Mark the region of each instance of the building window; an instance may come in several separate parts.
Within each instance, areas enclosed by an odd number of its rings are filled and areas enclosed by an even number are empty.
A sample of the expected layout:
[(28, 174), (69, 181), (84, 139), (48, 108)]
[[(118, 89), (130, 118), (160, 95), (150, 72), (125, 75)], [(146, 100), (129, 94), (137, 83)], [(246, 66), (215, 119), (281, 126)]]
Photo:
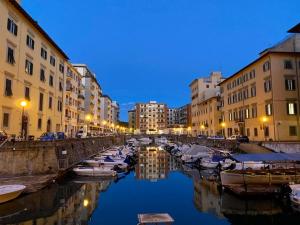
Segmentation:
[(290, 115), (296, 115), (297, 113), (297, 104), (295, 103), (290, 102), (288, 103), (287, 104), (287, 114)]
[(296, 90), (296, 84), (295, 79), (285, 79), (285, 89), (289, 91), (293, 91)]
[(38, 120), (38, 129), (41, 130), (42, 128), (42, 119), (40, 117)]
[(297, 126), (289, 126), (289, 136), (297, 136)]
[(10, 114), (5, 112), (4, 114), (3, 112), (3, 119), (2, 124), (4, 128), (8, 128), (9, 126), (9, 118)]
[(245, 118), (248, 119), (249, 117), (249, 108), (245, 109)]
[(269, 136), (269, 127), (267, 125), (264, 130), (264, 134), (266, 138), (267, 137)]
[(18, 31), (18, 27), (16, 23), (10, 18), (8, 18), (7, 25), (7, 30), (16, 36), (17, 36)]
[(29, 48), (34, 49), (35, 43), (32, 37), (28, 35), (27, 34), (26, 43)]
[(254, 128), (254, 136), (256, 136), (257, 138), (258, 134), (258, 129), (256, 128)]
[(265, 111), (266, 115), (270, 116), (271, 114), (272, 116), (272, 105), (273, 104), (269, 103), (265, 105)]
[(272, 88), (271, 79), (268, 79), (264, 81), (264, 88), (265, 92), (267, 92), (271, 91)]
[(13, 95), (12, 88), (12, 80), (7, 78), (5, 80), (5, 96), (12, 96)]
[(251, 86), (250, 93), (251, 91), (251, 97), (255, 97), (256, 95), (256, 86)]
[(59, 81), (59, 91), (63, 91), (63, 82), (61, 81)]
[(50, 64), (53, 66), (55, 66), (55, 57), (54, 56), (50, 56)]
[(293, 69), (293, 65), (291, 60), (285, 60), (284, 63), (284, 69)]
[(49, 96), (49, 104), (48, 105), (49, 109), (52, 109), (52, 103), (53, 99), (52, 96)]
[(7, 62), (10, 64), (14, 64), (15, 62), (14, 53), (14, 49), (11, 47), (7, 47)]
[(59, 71), (62, 73), (64, 73), (64, 65), (63, 64), (59, 64)]
[(257, 106), (255, 105), (253, 106), (252, 107), (252, 118), (256, 118), (257, 116)]
[(62, 101), (60, 100), (58, 100), (57, 109), (59, 112), (62, 112)]
[(47, 52), (42, 46), (41, 51), (41, 57), (46, 60), (47, 60)]
[(250, 79), (256, 78), (255, 77), (255, 70), (251, 70), (253, 71), (250, 71), (249, 75)]
[(52, 88), (53, 86), (53, 82), (54, 84), (53, 79), (53, 75), (50, 75), (49, 78), (49, 84)]
[(264, 63), (263, 66), (263, 71), (265, 72), (270, 70), (270, 62), (268, 61)]
[(25, 65), (25, 72), (30, 75), (34, 74), (33, 73), (33, 63), (27, 59), (26, 58)]
[(39, 100), (39, 111), (43, 111), (43, 98), (44, 94), (42, 93), (40, 93)]
[(40, 70), (40, 81), (45, 82), (46, 81), (45, 76), (45, 71), (42, 67)]
[(29, 101), (30, 101), (30, 88), (29, 87), (25, 87), (25, 99)]

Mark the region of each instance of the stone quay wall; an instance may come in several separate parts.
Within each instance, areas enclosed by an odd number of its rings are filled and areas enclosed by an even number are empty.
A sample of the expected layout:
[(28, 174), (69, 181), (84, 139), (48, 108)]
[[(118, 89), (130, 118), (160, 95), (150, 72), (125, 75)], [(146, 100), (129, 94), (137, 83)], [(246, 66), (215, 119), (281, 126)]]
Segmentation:
[(51, 174), (58, 174), (63, 173), (78, 163), (96, 154), (100, 151), (114, 145), (123, 145), (125, 142), (125, 136), (108, 136), (106, 137), (102, 137), (83, 139), (69, 139), (61, 141), (55, 141), (45, 142), (37, 141), (15, 142), (8, 142), (0, 148), (0, 177), (21, 176)]

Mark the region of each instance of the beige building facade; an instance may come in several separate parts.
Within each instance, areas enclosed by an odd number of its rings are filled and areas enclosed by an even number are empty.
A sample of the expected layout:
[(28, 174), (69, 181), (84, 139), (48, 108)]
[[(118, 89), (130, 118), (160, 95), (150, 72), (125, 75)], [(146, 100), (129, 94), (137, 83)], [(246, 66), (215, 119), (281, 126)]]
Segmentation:
[(68, 60), (67, 56), (46, 33), (23, 9), (16, 1), (0, 0), (0, 52), (1, 56), (0, 65), (0, 130), (5, 130), (9, 135), (24, 136), (32, 135), (38, 138), (44, 131), (63, 131), (64, 117), (64, 113), (63, 109), (64, 101), (65, 65)]
[(167, 128), (167, 120), (168, 110), (166, 104), (160, 103), (155, 102), (157, 101), (151, 101), (148, 103), (140, 103), (136, 104), (136, 127), (137, 133), (144, 133), (153, 134), (162, 133), (165, 131), (163, 130)]
[(257, 141), (267, 140), (282, 141), (293, 141), (300, 140), (299, 127), (300, 127), (299, 118), (299, 104), (300, 52), (300, 38), (299, 34), (293, 34), (283, 41), (276, 45), (263, 51), (257, 59), (228, 78), (220, 84), (221, 92), (222, 120), (224, 123), (224, 130), (226, 137), (236, 134), (247, 135), (250, 140)]
[[(196, 79), (189, 85), (191, 94), (191, 123), (192, 135), (194, 136), (198, 135), (202, 133), (206, 133), (209, 135), (215, 135), (218, 129), (215, 125), (219, 118), (215, 118), (211, 125), (209, 130), (207, 129), (211, 119), (205, 118), (203, 111), (207, 109), (207, 103), (211, 103), (216, 105), (213, 105), (208, 106), (213, 108), (213, 112), (208, 111), (207, 113), (212, 113), (217, 114), (217, 111), (215, 109), (217, 105), (214, 98), (220, 95), (220, 87), (217, 85), (223, 81), (221, 72), (212, 72), (209, 77)], [(203, 127), (204, 123), (207, 125), (204, 131)], [(207, 102), (208, 99), (212, 99), (211, 100)]]

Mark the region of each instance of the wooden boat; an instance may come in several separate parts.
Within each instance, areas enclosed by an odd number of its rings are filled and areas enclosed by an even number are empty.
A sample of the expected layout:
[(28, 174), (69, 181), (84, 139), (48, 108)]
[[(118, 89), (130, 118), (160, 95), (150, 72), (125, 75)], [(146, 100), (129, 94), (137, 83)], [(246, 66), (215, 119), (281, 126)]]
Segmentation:
[(18, 197), (24, 190), (27, 187), (23, 185), (3, 185), (1, 186), (0, 187), (0, 204), (14, 199)]
[(221, 178), (221, 182), (223, 186), (226, 186), (238, 184), (249, 185), (249, 184), (266, 185), (274, 185), (287, 184), (291, 182), (296, 183), (300, 183), (300, 171), (298, 170), (287, 169), (267, 170), (254, 170), (250, 169), (252, 170), (230, 170), (222, 171), (220, 174)]

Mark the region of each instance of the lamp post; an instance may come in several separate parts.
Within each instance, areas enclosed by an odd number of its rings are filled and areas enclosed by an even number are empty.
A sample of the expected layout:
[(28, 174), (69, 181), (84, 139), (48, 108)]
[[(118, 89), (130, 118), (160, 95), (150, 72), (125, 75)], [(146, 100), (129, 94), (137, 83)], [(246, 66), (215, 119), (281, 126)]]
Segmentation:
[(268, 122), (268, 118), (265, 116), (264, 115), (261, 119), (263, 132), (264, 132), (264, 139), (266, 142), (266, 123)]
[(26, 100), (22, 100), (20, 103), (20, 104), (22, 108), (22, 114), (21, 118), (22, 116), (21, 129), (21, 136), (24, 141), (26, 137), (24, 136), (26, 136), (25, 131), (25, 108), (28, 104), (28, 102)]
[(204, 135), (205, 126), (203, 124), (200, 126), (201, 132), (201, 134)]
[(225, 122), (221, 122), (220, 126), (222, 127), (222, 134), (225, 138), (225, 131), (226, 123)]
[(89, 128), (90, 130), (89, 126), (92, 118), (91, 114), (87, 114), (85, 117), (85, 119), (87, 123), (87, 133), (90, 133)]

